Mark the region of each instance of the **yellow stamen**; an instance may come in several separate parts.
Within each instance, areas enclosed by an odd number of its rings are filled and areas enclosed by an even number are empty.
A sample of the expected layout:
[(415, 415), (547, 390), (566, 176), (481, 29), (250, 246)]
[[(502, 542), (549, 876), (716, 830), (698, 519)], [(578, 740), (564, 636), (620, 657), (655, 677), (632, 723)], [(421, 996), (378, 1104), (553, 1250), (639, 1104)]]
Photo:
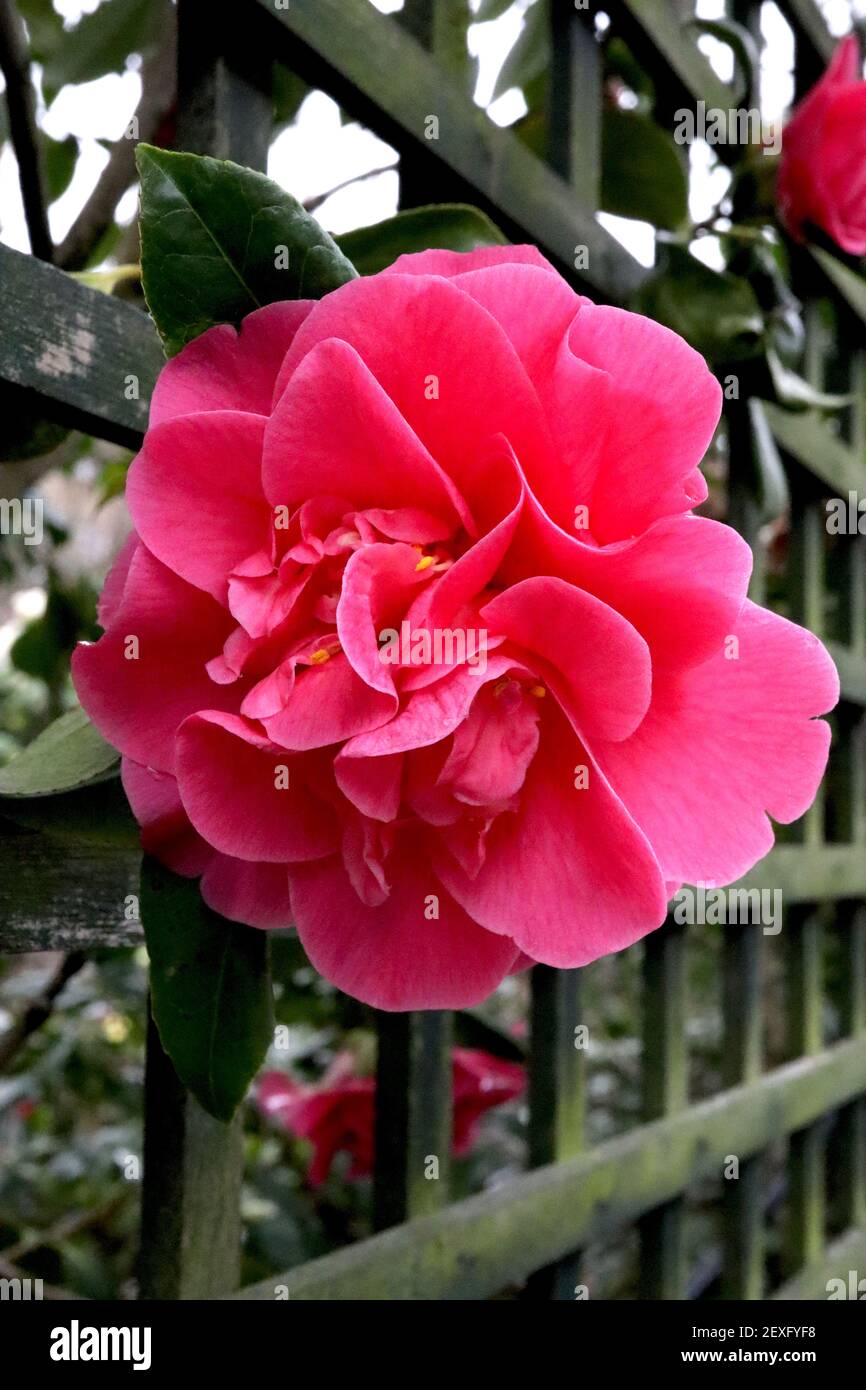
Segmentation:
[(546, 697), (546, 689), (541, 685), (536, 685), (530, 688), (529, 693), (533, 696), (540, 699)]
[(310, 665), (322, 665), (330, 659), (331, 654), (328, 650), (321, 648), (312, 653), (309, 659)]
[(431, 556), (424, 556), (415, 566), (415, 572), (425, 571), (435, 563), (435, 557)]
[(339, 537), (338, 542), (340, 546), (349, 547), (361, 541), (360, 533), (354, 530), (345, 533)]

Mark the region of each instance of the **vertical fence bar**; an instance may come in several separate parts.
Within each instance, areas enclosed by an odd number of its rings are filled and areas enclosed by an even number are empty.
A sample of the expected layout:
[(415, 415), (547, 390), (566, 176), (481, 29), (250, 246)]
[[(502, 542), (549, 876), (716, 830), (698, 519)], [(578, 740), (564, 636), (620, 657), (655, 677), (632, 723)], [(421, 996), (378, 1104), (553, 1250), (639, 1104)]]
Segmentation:
[[(529, 1079), (529, 1163), (534, 1167), (575, 1157), (583, 1148), (586, 1098), (586, 1050), (578, 1033), (581, 1022), (581, 971), (575, 970), (561, 971), (539, 964), (532, 971), (531, 1027), (531, 1055)], [(580, 1254), (576, 1252), (551, 1266), (536, 1272), (527, 1285), (527, 1296), (533, 1299), (566, 1301), (574, 1298), (580, 1272)]]
[(255, 6), (246, 6), (244, 22), (239, 24), (230, 7), (213, 6), (208, 0), (178, 0), (178, 99), (177, 146), (182, 150), (216, 157), (265, 170), (272, 129), (272, 61), (267, 44), (260, 37)]
[[(581, 971), (560, 971), (537, 965), (532, 972), (529, 1153), (531, 1167), (562, 1161), (579, 1153), (584, 1143), (586, 1099), (586, 1051), (576, 1033), (581, 1024)], [(598, 207), (601, 160), (601, 54), (588, 23), (571, 5), (550, 6), (551, 67), (546, 108), (546, 155), (551, 167), (572, 186), (577, 196), (588, 209)], [(528, 1282), (526, 1293), (530, 1299), (565, 1301), (575, 1298), (581, 1270), (581, 1253), (575, 1252), (551, 1266), (537, 1271)]]
[[(842, 1228), (866, 1225), (866, 1093), (843, 1108), (840, 1114), (833, 1145), (832, 1171), (835, 1177), (834, 1214)], [(866, 1031), (866, 908), (861, 904), (849, 904), (840, 922), (842, 937), (841, 965), (842, 969), (840, 1007), (842, 1029), (847, 1036), (856, 1036)]]
[(378, 1230), (435, 1210), (447, 1202), (452, 1141), (452, 1015), (442, 1010), (423, 1013), (377, 1014), (378, 1048), (375, 1139), (374, 1224)]
[(235, 1291), (240, 1273), (240, 1191), (242, 1160), (240, 1116), (228, 1125), (209, 1117), (183, 1086), (163, 1050), (152, 1018), (148, 1025), (144, 1118), (144, 1172), (140, 1253), (138, 1267), (140, 1299), (180, 1300), (210, 1298)]
[[(763, 1015), (761, 995), (762, 929), (761, 924), (739, 924), (726, 926), (723, 948), (723, 1003), (724, 1037), (723, 1081), (726, 1086), (751, 1083), (760, 1077), (763, 1061)], [(740, 1160), (737, 1177), (725, 1177), (722, 1213), (724, 1257), (722, 1281), (723, 1296), (728, 1299), (761, 1299), (764, 1285), (764, 1155), (758, 1154)]]
[[(821, 1255), (825, 1237), (825, 1145), (823, 1121), (818, 1121), (791, 1135), (788, 1158), (788, 1204), (783, 1246), (783, 1264), (786, 1274), (791, 1275)], [(786, 977), (787, 1051), (791, 1059), (818, 1054), (823, 1044), (822, 1011), (822, 958), (823, 930), (819, 913), (813, 909), (797, 907), (791, 911), (787, 932)]]
[[(646, 937), (644, 947), (643, 1087), (645, 1120), (673, 1115), (686, 1104), (688, 1089), (688, 1055), (686, 1037), (686, 942), (684, 928), (670, 921), (664, 927)], [(685, 1297), (686, 1267), (683, 1224), (684, 1197), (678, 1197), (647, 1213), (638, 1224), (640, 1251), (640, 1296), (647, 1299), (676, 1300)]]

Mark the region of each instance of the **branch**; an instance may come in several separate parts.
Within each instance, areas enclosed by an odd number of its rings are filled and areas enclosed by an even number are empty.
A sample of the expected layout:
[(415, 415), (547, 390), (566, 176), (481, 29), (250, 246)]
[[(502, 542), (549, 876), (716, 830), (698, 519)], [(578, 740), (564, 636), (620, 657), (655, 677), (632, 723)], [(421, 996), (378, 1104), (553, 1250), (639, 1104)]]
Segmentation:
[(34, 88), (30, 77), (28, 52), (24, 26), (11, 0), (0, 0), (0, 65), (5, 81), (10, 134), (18, 168), (18, 176), (31, 250), (34, 256), (49, 262), (53, 260), (53, 245), (48, 225), (40, 149), (36, 119)]
[(26, 1006), (20, 1019), (0, 1040), (0, 1072), (5, 1070), (33, 1033), (39, 1029), (53, 1013), (55, 1000), (67, 983), (86, 964), (84, 952), (72, 952), (66, 955), (42, 995), (30, 1001)]
[(152, 142), (162, 121), (172, 108), (176, 93), (176, 24), (173, 5), (169, 5), (161, 22), (165, 30), (165, 39), (144, 61), (141, 70), (142, 92), (134, 117), (136, 138), (122, 137), (117, 141), (91, 195), (72, 227), (57, 248), (56, 263), (64, 269), (75, 270), (83, 268), (103, 235), (113, 223), (117, 205), (123, 195), (136, 180), (135, 149), (137, 140)]
[[(60, 1287), (48, 1284), (43, 1281), (42, 1286), (42, 1296), (44, 1300), (83, 1300), (84, 1296)], [(0, 1257), (0, 1277), (7, 1279), (17, 1279), (26, 1280), (34, 1278), (21, 1269), (4, 1258)]]
[(322, 193), (304, 200), (303, 207), (308, 212), (314, 212), (331, 196), (353, 185), (378, 176), (386, 172), (398, 171), (398, 163), (395, 161), (389, 164), (381, 166), (351, 177)]

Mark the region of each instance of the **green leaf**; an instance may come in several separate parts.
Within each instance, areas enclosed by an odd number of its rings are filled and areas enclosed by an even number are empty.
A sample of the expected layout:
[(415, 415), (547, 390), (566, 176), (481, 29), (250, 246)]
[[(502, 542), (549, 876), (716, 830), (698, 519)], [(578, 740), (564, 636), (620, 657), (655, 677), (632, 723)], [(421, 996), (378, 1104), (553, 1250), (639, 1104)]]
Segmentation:
[(759, 49), (750, 31), (743, 25), (728, 19), (694, 19), (686, 22), (683, 28), (711, 36), (732, 49), (739, 78), (739, 86), (732, 92), (731, 102), (733, 106), (752, 91), (760, 61)]
[(263, 1060), (274, 1032), (273, 997), (268, 958), (268, 933), (230, 922), (205, 906), (196, 881), (177, 876), (156, 861), (146, 856), (142, 868), (140, 908), (149, 956), (153, 1014), (162, 1044), (183, 1083), (210, 1114), (227, 1123), (232, 1117)]
[(523, 26), (513, 46), (506, 57), (497, 78), (491, 100), (495, 100), (509, 90), (516, 87), (524, 91), (537, 79), (549, 70), (552, 56), (549, 0), (534, 0), (532, 6), (526, 13)]
[(247, 313), (276, 300), (323, 295), (355, 277), (356, 271), (332, 239), (296, 200), (263, 175), (229, 162), (202, 156), (170, 152), (139, 143), (136, 154), (141, 182), (141, 248), (142, 282), (147, 303), (170, 356), (215, 323), (228, 322), (237, 325)]
[(41, 137), (43, 142), (48, 202), (54, 202), (64, 193), (72, 179), (79, 151), (78, 139), (71, 135), (62, 140), (54, 140), (43, 133)]
[(483, 212), (469, 205), (445, 204), (414, 208), (372, 226), (361, 228), (337, 237), (337, 244), (362, 275), (375, 274), (391, 264), (402, 254), (422, 251), (433, 248), (464, 252), (482, 247), (507, 244), (505, 236)]
[(275, 134), (281, 129), (290, 124), (296, 119), (301, 106), (311, 90), (306, 82), (281, 64), (275, 64), (273, 73), (272, 86)]
[(66, 427), (44, 418), (39, 409), (39, 397), (32, 391), (7, 382), (0, 382), (0, 462), (17, 462), (41, 456), (51, 451), (59, 445), (69, 432)]
[(17, 797), (34, 797), (49, 796), (97, 782), (115, 774), (119, 758), (117, 751), (108, 744), (80, 707), (61, 715), (11, 762), (0, 770), (0, 796)]
[(763, 402), (753, 397), (749, 399), (747, 406), (751, 425), (750, 435), (754, 491), (760, 504), (763, 521), (774, 520), (786, 512), (790, 503), (790, 494), (787, 477), (778, 446), (766, 416)]
[(92, 81), (110, 73), (123, 73), (129, 53), (145, 54), (157, 39), (157, 19), (160, 8), (154, 0), (103, 0), (96, 10), (83, 16), (71, 30), (63, 34), (61, 42), (47, 54), (43, 71), (43, 83), (48, 100), (64, 86)]
[(610, 109), (604, 111), (602, 126), (602, 161), (601, 206), (604, 212), (645, 220), (662, 229), (673, 231), (682, 225), (688, 214), (688, 178), (681, 152), (670, 135), (647, 116), (636, 111)]
[(842, 293), (862, 320), (866, 323), (866, 278), (846, 265), (826, 250), (812, 245), (809, 250), (833, 285)]
[(635, 58), (631, 50), (620, 37), (613, 35), (604, 47), (604, 69), (606, 77), (616, 76), (638, 97), (639, 109), (646, 112), (651, 111), (655, 103), (655, 87), (651, 77)]
[(680, 246), (668, 245), (662, 249), (658, 268), (639, 289), (632, 307), (674, 330), (711, 361), (734, 362), (758, 356), (762, 352), (764, 323), (759, 304), (748, 282), (731, 274), (713, 271)]
[(803, 411), (812, 409), (833, 410), (844, 408), (852, 402), (853, 396), (827, 393), (814, 386), (785, 365), (772, 347), (768, 346), (766, 350), (766, 358), (775, 399), (780, 404), (793, 411)]

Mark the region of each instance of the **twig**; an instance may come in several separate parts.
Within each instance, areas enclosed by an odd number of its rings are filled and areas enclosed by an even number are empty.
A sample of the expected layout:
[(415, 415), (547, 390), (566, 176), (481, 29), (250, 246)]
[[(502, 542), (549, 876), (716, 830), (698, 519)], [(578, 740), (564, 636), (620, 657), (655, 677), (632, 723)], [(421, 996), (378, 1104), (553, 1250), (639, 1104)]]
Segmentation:
[(49, 262), (53, 260), (53, 246), (47, 219), (45, 189), (37, 127), (34, 88), (30, 77), (28, 52), (24, 26), (11, 0), (0, 0), (0, 65), (5, 81), (10, 134), (18, 168), (18, 176), (31, 250), (34, 256)]
[(57, 1246), (86, 1230), (107, 1221), (122, 1205), (124, 1196), (115, 1196), (98, 1207), (68, 1213), (44, 1232), (32, 1232), (16, 1243), (5, 1247), (0, 1253), (0, 1259), (16, 1263), (39, 1249)]
[(159, 47), (144, 60), (141, 70), (142, 92), (133, 120), (136, 138), (122, 136), (113, 146), (108, 160), (86, 204), (56, 251), (56, 264), (68, 270), (77, 270), (85, 266), (93, 250), (112, 223), (118, 202), (136, 179), (135, 148), (137, 140), (151, 141), (174, 102), (176, 91), (176, 24), (173, 5), (169, 4), (161, 21), (166, 35)]
[(396, 161), (386, 165), (378, 167), (361, 174), (352, 176), (334, 187), (321, 194), (310, 197), (303, 202), (303, 206), (306, 211), (312, 213), (333, 195), (353, 185), (378, 176), (384, 173), (397, 170), (398, 166)]
[(67, 983), (84, 966), (86, 958), (83, 952), (72, 952), (66, 955), (42, 995), (28, 1002), (20, 1018), (0, 1041), (0, 1072), (5, 1070), (32, 1034), (44, 1024), (53, 1012), (55, 1000)]
[[(86, 1297), (63, 1288), (41, 1281), (41, 1296), (45, 1301), (68, 1300), (82, 1300)], [(0, 1257), (0, 1277), (7, 1279), (32, 1279), (32, 1277), (4, 1258)]]

